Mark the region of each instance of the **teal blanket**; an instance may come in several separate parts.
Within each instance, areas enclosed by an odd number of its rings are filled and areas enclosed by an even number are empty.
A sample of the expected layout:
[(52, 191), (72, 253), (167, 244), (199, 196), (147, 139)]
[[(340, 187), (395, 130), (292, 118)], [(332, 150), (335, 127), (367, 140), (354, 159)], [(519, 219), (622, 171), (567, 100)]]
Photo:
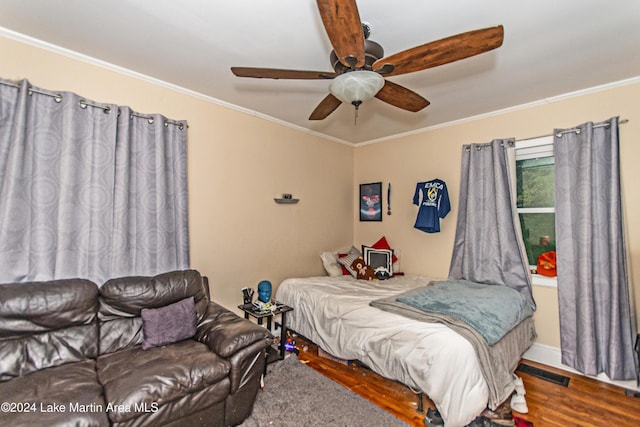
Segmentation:
[(479, 332), (489, 345), (493, 345), (525, 318), (531, 316), (533, 312), (526, 300), (515, 290), (506, 286), (481, 284), (464, 280), (447, 280), (434, 283), (422, 288), (408, 292), (396, 298), (398, 302), (408, 305), (423, 312), (434, 313), (450, 316), (464, 322)]

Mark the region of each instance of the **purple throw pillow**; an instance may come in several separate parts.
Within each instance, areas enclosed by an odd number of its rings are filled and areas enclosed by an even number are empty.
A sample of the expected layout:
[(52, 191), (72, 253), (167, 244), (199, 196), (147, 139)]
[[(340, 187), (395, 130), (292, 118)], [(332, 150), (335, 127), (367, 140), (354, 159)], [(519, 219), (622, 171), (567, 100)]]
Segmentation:
[(197, 318), (195, 308), (194, 298), (190, 297), (163, 307), (152, 309), (142, 309), (141, 314), (143, 325), (143, 329), (144, 339), (141, 346), (144, 350), (169, 344), (184, 340), (193, 337), (196, 332)]

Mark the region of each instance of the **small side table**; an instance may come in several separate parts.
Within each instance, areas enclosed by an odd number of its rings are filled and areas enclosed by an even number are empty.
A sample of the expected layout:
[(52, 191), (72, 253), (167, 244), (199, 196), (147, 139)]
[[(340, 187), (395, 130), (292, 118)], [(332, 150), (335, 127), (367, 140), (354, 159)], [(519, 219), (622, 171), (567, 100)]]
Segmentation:
[(281, 315), (281, 323), (275, 322), (275, 329), (280, 328), (280, 342), (276, 349), (272, 346), (267, 347), (266, 358), (266, 364), (267, 364), (284, 359), (285, 351), (284, 345), (287, 337), (287, 328), (286, 317), (288, 312), (293, 310), (293, 308), (289, 306), (276, 301), (274, 309), (267, 311), (260, 311), (254, 308), (247, 308), (243, 305), (239, 305), (238, 308), (244, 312), (244, 318), (248, 320), (250, 316), (256, 319), (259, 325), (263, 325), (263, 321), (266, 317), (267, 323), (267, 327), (270, 332), (271, 329), (273, 317)]

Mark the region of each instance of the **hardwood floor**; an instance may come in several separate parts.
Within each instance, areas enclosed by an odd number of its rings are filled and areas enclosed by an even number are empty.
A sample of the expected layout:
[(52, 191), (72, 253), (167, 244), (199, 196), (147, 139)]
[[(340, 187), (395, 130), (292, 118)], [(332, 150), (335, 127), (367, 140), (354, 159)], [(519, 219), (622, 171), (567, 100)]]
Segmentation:
[[(522, 378), (525, 385), (527, 402), (529, 410), (528, 414), (513, 414), (533, 423), (534, 427), (557, 426), (606, 426), (635, 427), (640, 426), (640, 398), (626, 397), (624, 389), (533, 362), (522, 360), (525, 364), (570, 377), (569, 386), (565, 387), (521, 372), (516, 373)], [(299, 336), (295, 339), (299, 353), (299, 360), (393, 414), (412, 426), (423, 427), (424, 413), (417, 412), (417, 395), (400, 383), (386, 379), (357, 364), (348, 365), (318, 355), (318, 350), (316, 345)], [(425, 396), (423, 400), (425, 413), (428, 408), (436, 406)]]

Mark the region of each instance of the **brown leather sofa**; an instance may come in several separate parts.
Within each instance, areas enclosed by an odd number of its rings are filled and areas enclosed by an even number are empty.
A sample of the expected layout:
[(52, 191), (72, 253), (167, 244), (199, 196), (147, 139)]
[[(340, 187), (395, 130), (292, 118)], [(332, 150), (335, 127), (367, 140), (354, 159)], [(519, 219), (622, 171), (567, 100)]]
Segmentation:
[[(5, 426), (165, 426), (230, 426), (239, 424), (251, 413), (265, 363), (265, 350), (273, 338), (268, 331), (209, 300), (207, 281), (196, 270), (171, 272), (153, 277), (127, 277), (108, 281), (101, 287), (87, 280), (75, 279), (0, 285), (0, 425)], [(141, 347), (145, 336), (142, 310), (163, 307), (192, 297), (197, 319), (195, 334), (192, 338), (147, 349)]]

